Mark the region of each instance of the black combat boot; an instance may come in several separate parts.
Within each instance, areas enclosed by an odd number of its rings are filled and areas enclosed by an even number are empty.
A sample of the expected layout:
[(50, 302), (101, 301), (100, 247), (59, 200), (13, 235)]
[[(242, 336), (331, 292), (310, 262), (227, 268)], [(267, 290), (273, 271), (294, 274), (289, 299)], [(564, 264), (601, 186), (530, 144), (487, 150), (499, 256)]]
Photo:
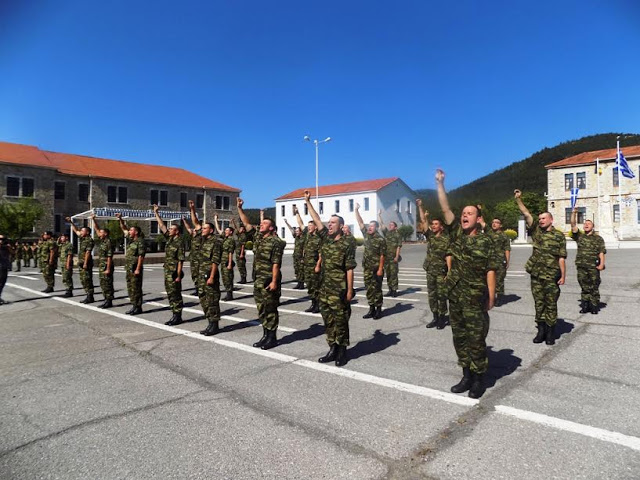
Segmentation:
[(427, 324), (426, 323), (426, 327), (427, 329), (436, 327), (439, 324), (440, 320), (440, 316), (435, 314), (434, 313), (433, 320)]
[(241, 284), (245, 284), (247, 283), (246, 276), (242, 276), (239, 282)]
[(555, 325), (551, 326), (547, 326), (545, 338), (545, 341), (546, 345), (555, 345)]
[(548, 327), (546, 323), (544, 322), (537, 322), (537, 334), (533, 340), (533, 343), (541, 343), (545, 340), (547, 333)]
[(53, 287), (48, 286), (45, 290), (42, 291), (45, 293), (52, 293), (54, 291)]
[(164, 324), (170, 326), (175, 326), (181, 324), (183, 321), (181, 312), (177, 312), (179, 313), (174, 313), (172, 317), (169, 321)]
[(395, 297), (393, 298), (397, 297), (398, 293), (397, 290), (391, 290), (391, 297)]
[(107, 309), (112, 307), (112, 300), (110, 299), (105, 299), (103, 303), (98, 307), (102, 309)]
[(219, 333), (219, 322), (217, 321), (211, 321), (207, 327), (202, 333), (202, 335), (207, 336), (211, 336), (216, 334)]
[(260, 348), (265, 342), (267, 338), (267, 329), (263, 327), (263, 335), (260, 340), (259, 340), (253, 344), (253, 347), (258, 348)]
[(133, 315), (137, 315), (143, 313), (141, 306), (137, 306), (132, 309), (130, 314)]
[(467, 367), (463, 367), (463, 376), (459, 383), (451, 387), (450, 391), (454, 393), (462, 393), (470, 389), (472, 382), (472, 375), (470, 369)]
[(312, 302), (310, 306), (306, 309), (305, 308), (305, 312), (310, 313), (315, 309), (315, 302), (313, 299)]
[(392, 291), (390, 288), (385, 296), (392, 296)]
[(590, 308), (589, 309), (590, 305), (588, 301), (582, 301), (580, 302), (581, 310), (580, 308), (580, 313), (588, 313)]
[(226, 295), (224, 299), (224, 301), (228, 301), (233, 300), (233, 295), (232, 291), (227, 291)]
[(339, 346), (335, 344), (331, 344), (330, 348), (328, 352), (325, 356), (319, 358), (318, 361), (320, 363), (327, 363), (335, 360), (337, 352), (337, 350)]
[(437, 329), (440, 330), (444, 329), (448, 324), (447, 317), (446, 315), (440, 315), (438, 319), (438, 322), (436, 326)]
[(300, 290), (304, 289), (304, 282), (298, 282), (295, 288)]
[(68, 298), (73, 297), (73, 291), (71, 289), (67, 289), (65, 293), (64, 297)]
[[(136, 308), (132, 306), (129, 310), (124, 313), (128, 315), (133, 313), (135, 309)], [(85, 303), (84, 301), (80, 303)]]
[(337, 351), (336, 355), (335, 364), (337, 367), (341, 367), (345, 365), (346, 364), (348, 360), (347, 353), (347, 347), (345, 346), (338, 345), (337, 347)]
[(373, 317), (374, 320), (378, 320), (378, 319), (382, 318), (382, 308), (383, 307), (379, 306), (375, 308), (375, 311)]
[(479, 374), (475, 373), (477, 374), (472, 374), (472, 382), (469, 391), (468, 395), (470, 398), (477, 399), (481, 397), (485, 393), (485, 388), (483, 380), (483, 374)]
[(370, 304), (370, 308), (368, 312), (364, 315), (363, 316), (364, 319), (373, 318), (373, 317), (375, 313), (375, 306), (371, 305)]
[(263, 350), (267, 350), (276, 347), (278, 343), (277, 344), (276, 330), (267, 330), (267, 335), (265, 341), (261, 346), (260, 348)]
[(320, 313), (320, 311), (319, 300), (318, 302), (317, 300), (313, 302), (313, 308), (311, 312), (314, 313)]
[(598, 314), (599, 312), (599, 307), (597, 302), (596, 304), (590, 303), (590, 313), (593, 314)]

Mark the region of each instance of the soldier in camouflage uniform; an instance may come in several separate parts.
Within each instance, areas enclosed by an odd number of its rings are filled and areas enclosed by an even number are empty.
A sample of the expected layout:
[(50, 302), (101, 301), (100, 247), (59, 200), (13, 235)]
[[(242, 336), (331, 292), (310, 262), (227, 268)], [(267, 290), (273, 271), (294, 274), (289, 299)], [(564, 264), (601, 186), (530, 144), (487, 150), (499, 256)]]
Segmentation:
[(204, 314), (208, 321), (208, 326), (200, 333), (206, 336), (216, 335), (219, 331), (219, 323), (221, 315), (220, 308), (220, 266), (222, 258), (222, 243), (219, 237), (215, 233), (213, 223), (206, 223), (202, 225), (202, 244), (200, 249), (199, 268), (199, 297)]
[(576, 264), (578, 280), (581, 288), (581, 308), (580, 313), (587, 313), (598, 314), (600, 301), (599, 286), (601, 282), (600, 273), (605, 267), (605, 256), (606, 252), (605, 243), (602, 237), (596, 234), (594, 230), (594, 223), (590, 220), (585, 220), (584, 225), (584, 232), (580, 231), (577, 226), (577, 207), (574, 207), (571, 216), (571, 223), (572, 237), (578, 246), (575, 264)]
[(56, 262), (57, 258), (56, 243), (52, 237), (52, 232), (46, 231), (43, 235), (43, 242), (40, 248), (40, 263), (43, 276), (47, 286), (45, 290), (42, 291), (45, 293), (50, 293), (54, 291)]
[(17, 240), (14, 244), (13, 248), (14, 256), (13, 254), (16, 264), (16, 272), (20, 272), (21, 270), (23, 258), (23, 251), (22, 246)]
[(427, 324), (426, 328), (444, 329), (448, 323), (447, 315), (448, 311), (447, 304), (447, 298), (448, 294), (445, 280), (449, 270), (451, 257), (447, 257), (450, 241), (449, 234), (445, 231), (443, 222), (439, 219), (432, 219), (429, 224), (429, 213), (423, 209), (422, 200), (416, 200), (420, 217), (420, 222), (416, 228), (425, 236), (427, 244), (427, 253), (423, 265), (426, 275), (429, 305), (433, 315), (433, 320)]
[(34, 268), (37, 268), (39, 265), (39, 261), (38, 263), (39, 257), (39, 247), (41, 243), (41, 239), (36, 242), (33, 242), (32, 246), (31, 247), (32, 258), (34, 259)]
[(199, 272), (199, 256), (202, 243), (201, 226), (195, 208), (195, 202), (189, 199), (190, 216), (194, 228), (190, 228), (188, 223), (185, 218), (182, 219), (184, 227), (191, 237), (191, 244), (189, 257), (189, 261), (192, 281), (194, 285), (196, 294), (199, 294), (199, 281), (200, 277)]
[[(301, 229), (292, 227), (285, 218), (284, 220), (285, 223), (289, 229), (294, 239), (294, 246), (293, 259), (296, 284), (293, 288), (296, 289), (304, 289), (304, 237)], [(297, 212), (297, 208), (294, 204), (293, 208), (295, 215)]]
[(356, 203), (355, 210), (356, 219), (364, 237), (364, 247), (363, 260), (364, 280), (367, 298), (370, 307), (369, 312), (364, 315), (363, 318), (369, 318), (378, 319), (382, 317), (382, 306), (383, 300), (382, 287), (382, 283), (384, 272), (385, 256), (387, 249), (385, 240), (377, 231), (379, 226), (377, 221), (371, 221), (366, 228), (359, 211), (360, 205)]
[(92, 254), (94, 246), (94, 241), (91, 235), (91, 230), (87, 227), (77, 228), (70, 217), (66, 217), (66, 221), (69, 222), (71, 228), (78, 237), (79, 241), (78, 264), (80, 280), (87, 296), (80, 303), (90, 304), (94, 302), (94, 288), (92, 272), (93, 266), (93, 258)]
[(296, 218), (300, 229), (304, 238), (303, 249), (304, 277), (312, 303), (310, 307), (305, 310), (305, 312), (320, 313), (319, 295), (320, 281), (320, 275), (316, 271), (316, 266), (319, 258), (322, 239), (317, 234), (316, 224), (311, 220), (306, 228), (299, 212), (296, 207)]
[(566, 240), (564, 234), (553, 227), (553, 216), (548, 212), (540, 213), (536, 223), (531, 214), (522, 201), (520, 191), (515, 189), (514, 194), (517, 204), (527, 223), (528, 231), (533, 243), (533, 251), (531, 256), (525, 264), (525, 270), (531, 275), (531, 288), (535, 305), (535, 319), (537, 326), (537, 334), (533, 340), (534, 344), (544, 342), (548, 345), (555, 345), (555, 327), (557, 320), (557, 304), (560, 294), (560, 285), (564, 285), (565, 279)]
[(100, 228), (96, 219), (96, 215), (92, 213), (91, 218), (94, 226), (94, 230), (98, 232), (98, 257), (99, 279), (104, 301), (98, 308), (111, 308), (114, 297), (114, 279), (113, 275), (114, 271), (113, 256), (114, 252), (113, 243), (110, 237), (110, 232), (108, 228)]
[(59, 238), (59, 245), (58, 249), (62, 280), (63, 284), (66, 288), (66, 291), (64, 297), (73, 297), (73, 257), (74, 253), (73, 248), (73, 244), (70, 243), (66, 234), (61, 234)]
[(220, 235), (220, 239), (222, 243), (222, 267), (220, 268), (222, 279), (222, 281), (226, 291), (225, 301), (233, 300), (234, 270), (233, 254), (235, 250), (235, 242), (233, 238), (234, 234), (234, 229), (230, 227), (225, 228), (224, 232), (220, 229), (217, 214), (214, 217), (214, 224), (217, 230)]
[(183, 298), (182, 295), (183, 263), (185, 259), (184, 250), (184, 245), (179, 225), (170, 225), (168, 228), (160, 216), (158, 205), (153, 205), (154, 214), (160, 231), (166, 239), (165, 248), (164, 273), (164, 282), (172, 314), (171, 319), (165, 323), (165, 325), (174, 326), (182, 323)]
[(29, 243), (24, 243), (22, 246), (23, 250), (24, 264), (25, 267), (31, 267), (31, 259), (33, 258), (33, 254), (30, 246)]
[(235, 230), (236, 242), (235, 250), (236, 254), (236, 264), (241, 277), (238, 283), (241, 284), (246, 284), (247, 282), (246, 256), (245, 247), (247, 240), (247, 236), (245, 226), (243, 225), (238, 226), (235, 221), (235, 219), (232, 219), (232, 223)]
[(388, 291), (387, 296), (397, 297), (399, 263), (401, 259), (400, 255), (402, 244), (402, 239), (398, 231), (397, 223), (392, 221), (385, 227), (382, 218), (382, 210), (379, 210), (378, 215), (381, 228), (381, 232), (384, 237), (386, 242), (385, 263), (384, 267), (387, 279)]
[(483, 230), (494, 242), (496, 250), (501, 255), (501, 260), (499, 268), (496, 272), (496, 295), (495, 306), (501, 305), (502, 301), (501, 297), (504, 296), (504, 283), (509, 264), (510, 258), (511, 247), (509, 238), (502, 229), (502, 222), (499, 218), (494, 218), (491, 223), (491, 227), (487, 232), (485, 220), (481, 218), (479, 221)]
[(137, 226), (127, 227), (120, 213), (116, 213), (123, 234), (129, 239), (125, 254), (125, 268), (128, 294), (132, 307), (126, 314), (137, 315), (142, 313), (142, 305), (143, 293), (142, 289), (143, 279), (143, 264), (146, 251), (143, 240), (141, 237), (141, 229)]
[(281, 294), (281, 271), (282, 257), (286, 242), (277, 236), (275, 222), (269, 218), (265, 218), (261, 221), (258, 233), (242, 209), (243, 200), (238, 197), (237, 202), (238, 212), (241, 220), (246, 227), (248, 237), (254, 241), (254, 259), (253, 263), (254, 277), (254, 297), (258, 311), (259, 318), (263, 327), (263, 336), (252, 346), (266, 350), (277, 346), (277, 330), (279, 323), (278, 305)]
[(480, 215), (479, 209), (473, 205), (464, 207), (458, 222), (449, 206), (444, 185), (445, 173), (441, 170), (436, 170), (436, 180), (439, 202), (450, 233), (450, 242), (447, 254), (450, 259), (450, 269), (445, 281), (449, 294), (450, 320), (454, 345), (458, 359), (458, 363), (463, 369), (463, 376), (459, 383), (450, 388), (453, 393), (468, 392), (470, 398), (480, 398), (485, 390), (483, 377), (488, 368), (488, 359), (486, 349), (486, 338), (489, 328), (489, 318), (488, 311), (494, 306), (495, 292), (495, 275), (499, 262), (493, 241), (486, 234), (482, 233), (478, 219)]
[(346, 238), (343, 234), (344, 221), (342, 217), (333, 214), (328, 222), (328, 228), (324, 225), (311, 203), (309, 191), (305, 191), (305, 199), (308, 210), (317, 228), (317, 233), (322, 240), (320, 258), (317, 267), (321, 274), (320, 293), (320, 308), (325, 327), (329, 352), (317, 360), (321, 363), (326, 363), (334, 361), (336, 366), (341, 367), (347, 363), (347, 348), (349, 344), (349, 320), (351, 313), (351, 307), (350, 303), (354, 296), (353, 281), (356, 264), (355, 257), (355, 244)]

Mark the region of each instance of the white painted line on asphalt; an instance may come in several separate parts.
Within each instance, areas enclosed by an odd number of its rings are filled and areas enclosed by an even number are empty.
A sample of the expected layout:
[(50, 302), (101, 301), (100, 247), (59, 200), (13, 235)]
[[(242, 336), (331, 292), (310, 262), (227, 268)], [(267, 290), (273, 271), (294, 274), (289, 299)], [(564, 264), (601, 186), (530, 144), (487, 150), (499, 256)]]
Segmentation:
[(29, 277), (31, 276), (12, 274), (7, 275), (10, 277), (21, 278), (33, 281), (37, 281), (40, 279)]
[(498, 413), (539, 424), (556, 429), (570, 432), (593, 438), (610, 443), (621, 445), (640, 452), (640, 438), (635, 437), (599, 428), (573, 422), (541, 414), (501, 405), (497, 405), (495, 408)]

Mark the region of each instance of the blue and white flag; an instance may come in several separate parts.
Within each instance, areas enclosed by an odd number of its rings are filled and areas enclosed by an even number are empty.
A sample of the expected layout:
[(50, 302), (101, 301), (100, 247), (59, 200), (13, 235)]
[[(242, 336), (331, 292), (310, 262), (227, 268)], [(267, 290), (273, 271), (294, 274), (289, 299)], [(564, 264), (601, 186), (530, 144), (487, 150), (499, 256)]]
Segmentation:
[(571, 202), (571, 209), (573, 210), (574, 206), (575, 207), (578, 195), (579, 189), (574, 187), (575, 188), (571, 188), (570, 198)]
[(619, 171), (624, 177), (632, 179), (635, 178), (635, 175), (629, 166), (622, 152), (619, 151), (614, 169), (619, 169)]

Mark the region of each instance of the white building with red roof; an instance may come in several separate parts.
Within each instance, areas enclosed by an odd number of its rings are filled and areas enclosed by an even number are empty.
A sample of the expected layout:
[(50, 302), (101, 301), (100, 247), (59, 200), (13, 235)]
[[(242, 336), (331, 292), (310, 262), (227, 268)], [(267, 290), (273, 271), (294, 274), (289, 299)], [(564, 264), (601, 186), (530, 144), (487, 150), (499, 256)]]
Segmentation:
[(382, 219), (385, 225), (392, 221), (396, 222), (398, 226), (405, 225), (412, 225), (414, 232), (411, 238), (415, 240), (415, 232), (418, 214), (415, 205), (416, 193), (403, 181), (397, 177), (388, 178), (329, 185), (319, 186), (317, 200), (315, 187), (302, 187), (276, 198), (276, 223), (279, 229), (278, 234), (289, 243), (293, 243), (293, 238), (284, 222), (285, 218), (293, 228), (299, 225), (293, 212), (293, 206), (297, 205), (305, 226), (311, 219), (304, 202), (304, 190), (310, 190), (312, 197), (312, 202), (324, 223), (333, 215), (338, 215), (344, 218), (345, 224), (350, 226), (355, 238), (364, 238), (358, 226), (355, 215), (355, 205), (360, 204), (360, 213), (365, 223), (378, 219), (378, 211), (382, 209)]

